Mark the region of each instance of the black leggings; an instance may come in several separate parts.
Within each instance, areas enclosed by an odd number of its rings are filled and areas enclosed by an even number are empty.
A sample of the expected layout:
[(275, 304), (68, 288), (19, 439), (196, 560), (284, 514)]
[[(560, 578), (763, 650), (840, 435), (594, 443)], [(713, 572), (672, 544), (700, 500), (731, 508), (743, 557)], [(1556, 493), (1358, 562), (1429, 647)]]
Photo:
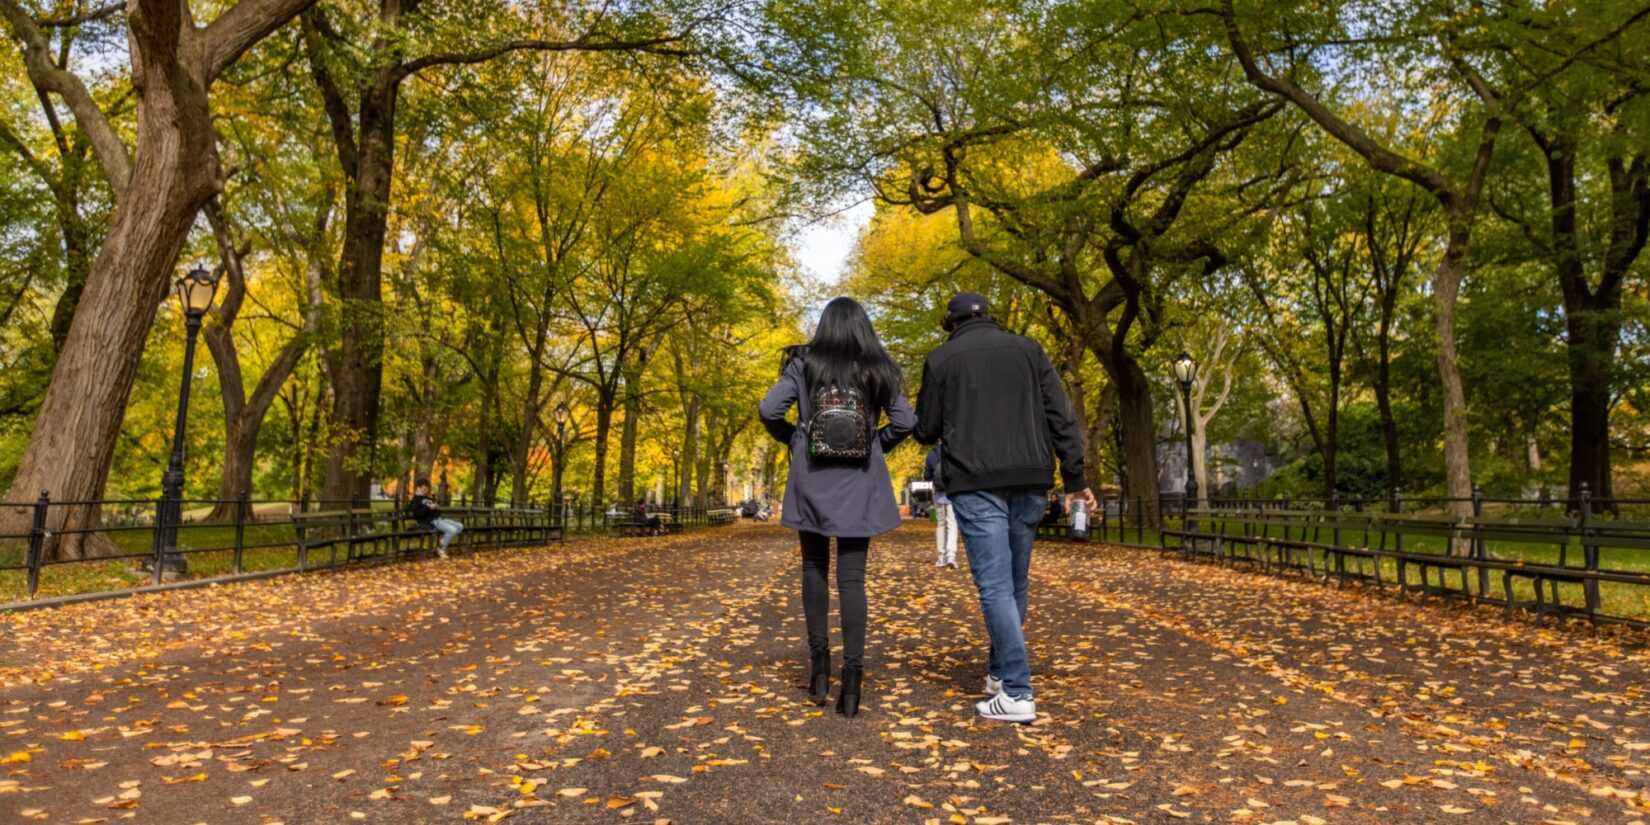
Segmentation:
[[(844, 665), (862, 666), (867, 619), (867, 604), (864, 585), (869, 538), (837, 538), (837, 583), (841, 615)], [(816, 533), (800, 532), (802, 556), (802, 592), (809, 646), (813, 650), (829, 648), (828, 612), (829, 606), (828, 574), (831, 538)]]

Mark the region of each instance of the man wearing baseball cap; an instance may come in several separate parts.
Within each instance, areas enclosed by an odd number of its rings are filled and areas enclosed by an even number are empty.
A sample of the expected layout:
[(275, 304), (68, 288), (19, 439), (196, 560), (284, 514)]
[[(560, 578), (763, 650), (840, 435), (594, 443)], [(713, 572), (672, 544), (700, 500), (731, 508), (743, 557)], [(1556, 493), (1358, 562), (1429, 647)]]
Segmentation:
[(991, 641), (984, 699), (975, 706), (982, 717), (1025, 724), (1035, 720), (1035, 706), (1023, 629), (1026, 613), (1031, 546), (1057, 467), (1070, 501), (1083, 500), (1092, 508), (1096, 503), (1085, 479), (1082, 438), (1059, 378), (1043, 349), (1033, 340), (1007, 332), (991, 318), (986, 300), (976, 293), (960, 293), (949, 302), (942, 325), (951, 336), (926, 359), (917, 405), (916, 439), (924, 444), (944, 443), (940, 472), (959, 525)]

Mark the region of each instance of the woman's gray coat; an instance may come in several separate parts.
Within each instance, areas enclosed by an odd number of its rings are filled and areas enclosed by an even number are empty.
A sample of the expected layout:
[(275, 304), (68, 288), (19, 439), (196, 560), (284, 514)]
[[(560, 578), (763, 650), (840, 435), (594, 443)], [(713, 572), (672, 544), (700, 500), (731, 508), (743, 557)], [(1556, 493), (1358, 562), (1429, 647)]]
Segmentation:
[(911, 433), (916, 419), (909, 401), (898, 391), (890, 405), (876, 414), (886, 413), (888, 423), (878, 429), (868, 460), (862, 462), (814, 461), (808, 454), (806, 432), (785, 418), (793, 405), (799, 406), (799, 420), (808, 421), (814, 413), (812, 397), (805, 385), (802, 358), (794, 358), (759, 406), (760, 417), (767, 430), (777, 440), (790, 446), (791, 460), (783, 505), (783, 526), (833, 537), (872, 537), (897, 528), (901, 520), (884, 454)]

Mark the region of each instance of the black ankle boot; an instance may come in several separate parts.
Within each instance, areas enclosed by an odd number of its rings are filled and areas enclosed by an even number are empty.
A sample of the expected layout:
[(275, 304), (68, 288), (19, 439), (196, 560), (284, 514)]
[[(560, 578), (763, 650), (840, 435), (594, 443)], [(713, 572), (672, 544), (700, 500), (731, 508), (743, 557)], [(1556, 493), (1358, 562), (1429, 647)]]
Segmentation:
[(849, 718), (855, 717), (858, 712), (863, 673), (862, 665), (844, 665), (841, 672), (842, 685), (836, 707), (836, 711)]
[(828, 699), (829, 687), (829, 673), (831, 665), (831, 657), (829, 648), (811, 649), (811, 671), (809, 683), (809, 689), (810, 699), (817, 705), (824, 705)]

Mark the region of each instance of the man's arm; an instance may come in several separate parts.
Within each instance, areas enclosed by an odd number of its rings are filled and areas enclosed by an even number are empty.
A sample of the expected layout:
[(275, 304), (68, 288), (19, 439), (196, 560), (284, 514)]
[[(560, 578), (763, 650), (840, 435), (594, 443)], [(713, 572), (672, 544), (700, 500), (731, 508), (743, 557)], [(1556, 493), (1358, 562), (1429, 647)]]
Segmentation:
[(1033, 360), (1037, 374), (1045, 415), (1045, 421), (1060, 464), (1060, 472), (1065, 489), (1070, 493), (1086, 490), (1088, 486), (1085, 475), (1083, 438), (1077, 421), (1070, 407), (1067, 395), (1052, 364), (1041, 347), (1033, 342), (1034, 351)]
[(916, 424), (913, 430), (913, 436), (918, 443), (930, 446), (938, 442), (943, 435), (943, 395), (941, 391), (940, 382), (929, 362), (925, 360), (921, 386), (918, 397), (916, 412)]

